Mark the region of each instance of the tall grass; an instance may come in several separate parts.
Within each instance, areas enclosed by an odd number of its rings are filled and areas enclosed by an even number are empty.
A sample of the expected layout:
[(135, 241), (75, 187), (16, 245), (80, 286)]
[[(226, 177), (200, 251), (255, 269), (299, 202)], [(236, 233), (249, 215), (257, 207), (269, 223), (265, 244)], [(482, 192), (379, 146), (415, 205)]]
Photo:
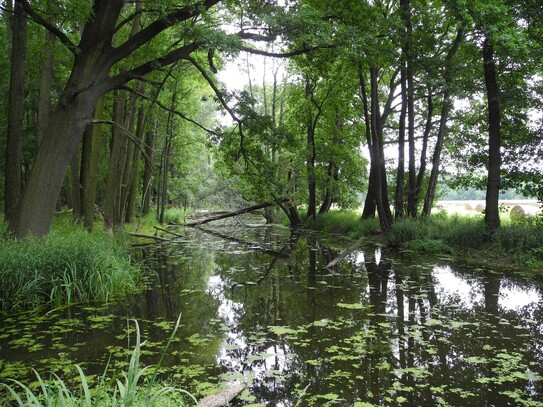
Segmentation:
[(166, 209), (164, 215), (164, 221), (168, 223), (181, 224), (185, 222), (185, 218), (190, 212), (178, 207), (172, 207)]
[[(391, 228), (381, 239), (387, 244), (394, 247), (401, 247), (419, 251), (438, 253), (453, 253), (473, 256), (482, 259), (500, 261), (507, 259), (511, 262), (532, 267), (540, 267), (543, 263), (543, 219), (526, 217), (521, 221), (510, 221), (508, 216), (502, 219), (502, 226), (493, 236), (492, 241), (488, 240), (483, 215), (474, 216), (448, 215), (443, 212), (424, 218), (407, 218), (395, 221)], [(316, 220), (308, 224), (309, 227), (327, 232), (346, 234), (354, 238), (372, 234), (375, 230), (379, 229), (378, 219), (362, 221), (356, 211), (332, 211), (318, 216)]]
[(33, 308), (46, 304), (56, 307), (83, 300), (107, 300), (113, 295), (134, 290), (139, 282), (139, 268), (132, 264), (126, 243), (109, 236), (102, 230), (90, 233), (79, 227), (57, 224), (52, 232), (42, 239), (28, 238), (20, 240), (5, 240), (0, 247), (0, 308), (6, 310)]
[[(157, 373), (163, 358), (177, 331), (180, 321), (180, 316), (159, 361), (156, 366), (141, 367), (140, 360), (144, 343), (141, 342), (140, 331), (138, 323), (134, 321), (136, 329), (136, 344), (131, 354), (127, 370), (123, 375), (122, 379), (111, 382), (106, 376), (107, 370), (94, 386), (89, 377), (85, 375), (80, 366), (75, 365), (81, 384), (79, 391), (71, 391), (63, 379), (53, 373), (50, 380), (46, 380), (34, 370), (39, 386), (37, 392), (18, 380), (11, 380), (11, 384), (1, 383), (11, 401), (10, 405), (43, 407), (62, 406), (68, 407), (119, 406), (125, 407), (178, 406), (182, 407), (186, 405), (186, 400), (190, 400), (192, 405), (197, 405), (197, 400), (186, 391), (157, 382)], [(114, 383), (113, 387), (107, 383)]]

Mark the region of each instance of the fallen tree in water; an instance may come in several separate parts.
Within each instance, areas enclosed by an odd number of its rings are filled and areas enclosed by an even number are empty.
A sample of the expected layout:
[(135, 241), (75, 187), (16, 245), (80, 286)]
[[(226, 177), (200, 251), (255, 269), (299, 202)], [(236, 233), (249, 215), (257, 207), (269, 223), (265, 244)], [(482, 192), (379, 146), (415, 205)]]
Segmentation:
[[(243, 208), (235, 211), (227, 212), (223, 212), (204, 218), (174, 226), (184, 226), (193, 227), (197, 226), (214, 221), (228, 218), (237, 216), (243, 214), (252, 212), (257, 210), (266, 208), (278, 204), (275, 202), (267, 202)], [(279, 201), (285, 203), (286, 199)]]

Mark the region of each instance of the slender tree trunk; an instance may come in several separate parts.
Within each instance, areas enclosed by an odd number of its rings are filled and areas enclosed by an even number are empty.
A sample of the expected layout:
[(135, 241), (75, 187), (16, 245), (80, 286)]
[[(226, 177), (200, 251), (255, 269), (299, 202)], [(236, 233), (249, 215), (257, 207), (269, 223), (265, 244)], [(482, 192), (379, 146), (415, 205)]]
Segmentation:
[(423, 135), (423, 142), (420, 157), (420, 164), (419, 171), (417, 176), (416, 189), (415, 199), (417, 203), (417, 209), (418, 207), (419, 199), (426, 170), (427, 162), (427, 156), (428, 144), (429, 136), (432, 130), (432, 122), (434, 106), (433, 105), (433, 94), (432, 96), (433, 89), (428, 85), (427, 103), (428, 107), (427, 118)]
[(17, 2), (15, 6), (13, 18), (13, 30), (11, 56), (10, 87), (8, 105), (8, 117), (5, 159), (5, 218), (11, 230), (15, 232), (16, 226), (17, 210), (22, 192), (22, 148), (24, 105), (24, 74), (26, 63), (27, 31), (27, 20), (21, 5)]
[(139, 175), (141, 156), (141, 142), (143, 138), (145, 120), (145, 116), (143, 106), (138, 109), (138, 117), (136, 129), (136, 141), (138, 144), (134, 149), (134, 153), (132, 161), (132, 167), (130, 174), (129, 184), (130, 186), (127, 205), (126, 221), (130, 223), (135, 220), (136, 204), (139, 181)]
[[(97, 176), (100, 146), (100, 138), (101, 126), (96, 124), (89, 124), (86, 129), (83, 137), (82, 152), (81, 175), (82, 194), (81, 198), (82, 214), (85, 228), (90, 231), (93, 227), (95, 203), (96, 201)], [(94, 118), (98, 120), (102, 119), (104, 104), (104, 97), (100, 97), (94, 110)]]
[(483, 49), (484, 74), (487, 93), (488, 107), (489, 135), (488, 170), (488, 178), (486, 196), (485, 221), (488, 236), (490, 239), (494, 231), (500, 227), (499, 208), (500, 177), (501, 165), (501, 156), (500, 151), (501, 145), (501, 141), (499, 93), (492, 40), (487, 36), (484, 42)]
[[(119, 206), (121, 195), (121, 188), (122, 176), (124, 172), (124, 160), (126, 156), (126, 135), (122, 133), (117, 127), (112, 127), (112, 138), (109, 170), (106, 195), (105, 218), (106, 227), (111, 228), (119, 227), (121, 225), (120, 210)], [(115, 122), (122, 126), (124, 123), (126, 100), (126, 92), (122, 90), (117, 92), (113, 114)]]
[(407, 77), (405, 68), (402, 68), (401, 73), (401, 94), (402, 104), (400, 113), (399, 124), (398, 160), (398, 167), (396, 181), (395, 200), (394, 204), (395, 210), (395, 218), (404, 218), (404, 193), (405, 171), (405, 125), (407, 109)]
[(167, 201), (168, 181), (169, 164), (169, 160), (172, 138), (173, 140), (173, 135), (170, 135), (166, 141), (164, 152), (163, 164), (162, 173), (162, 182), (160, 195), (161, 195), (160, 203), (159, 222), (161, 224), (163, 224), (164, 220), (166, 205)]
[(432, 168), (430, 177), (424, 202), (423, 213), (424, 216), (430, 216), (433, 204), (436, 190), (442, 151), (444, 141), (447, 134), (447, 123), (448, 117), (451, 107), (451, 87), (453, 79), (453, 69), (452, 60), (463, 38), (463, 30), (461, 26), (457, 32), (456, 37), (445, 59), (445, 70), (443, 75), (444, 83), (444, 87), (439, 128), (436, 143), (432, 160)]
[(370, 69), (371, 85), (371, 104), (372, 144), (374, 151), (373, 157), (378, 160), (375, 166), (375, 180), (376, 204), (381, 228), (384, 232), (389, 230), (393, 221), (388, 198), (387, 184), (385, 162), (382, 138), (382, 132), (378, 92), (378, 68), (374, 67)]
[(367, 192), (362, 215), (362, 219), (374, 218), (376, 210), (376, 190), (375, 186), (376, 180), (375, 164), (377, 161), (374, 155), (374, 149), (372, 143), (372, 135), (369, 101), (366, 89), (366, 85), (362, 69), (359, 65), (359, 84), (362, 96), (363, 104), (363, 112), (365, 124), (365, 135), (370, 157), (370, 165), (369, 178)]
[[(308, 106), (307, 119), (307, 124), (306, 165), (308, 181), (308, 208), (307, 217), (314, 219), (316, 218), (316, 184), (315, 167), (316, 157), (315, 134), (315, 118), (314, 118), (311, 110), (311, 106)], [(309, 78), (306, 78), (306, 97), (308, 105), (309, 105), (312, 95), (313, 89)]]
[(409, 0), (403, 0), (400, 2), (402, 9), (402, 16), (406, 30), (405, 50), (404, 54), (406, 59), (407, 95), (407, 117), (408, 125), (407, 127), (409, 151), (409, 161), (408, 198), (407, 212), (410, 217), (417, 217), (416, 192), (416, 178), (415, 155), (415, 137), (414, 133), (415, 129), (414, 94), (415, 89), (414, 78), (413, 56), (411, 55), (412, 43), (411, 5)]
[[(121, 223), (124, 223), (126, 216), (128, 200), (132, 176), (134, 153), (136, 149), (134, 142), (138, 143), (137, 136), (135, 141), (130, 140), (124, 135), (126, 139), (126, 147), (124, 151), (123, 164), (123, 169), (121, 181), (121, 189), (120, 200), (118, 204), (119, 208), (119, 218)], [(137, 115), (136, 110), (137, 108), (136, 103), (137, 99), (136, 95), (132, 95), (128, 109), (128, 116), (126, 120), (128, 124), (128, 130), (130, 134), (134, 134), (134, 129)]]
[[(145, 161), (143, 184), (142, 211), (142, 215), (147, 215), (150, 210), (150, 206), (152, 191), (152, 164), (154, 160), (154, 145), (155, 131), (148, 130), (146, 134), (145, 141), (145, 151), (149, 161)], [(156, 128), (156, 122), (155, 124), (155, 130)]]

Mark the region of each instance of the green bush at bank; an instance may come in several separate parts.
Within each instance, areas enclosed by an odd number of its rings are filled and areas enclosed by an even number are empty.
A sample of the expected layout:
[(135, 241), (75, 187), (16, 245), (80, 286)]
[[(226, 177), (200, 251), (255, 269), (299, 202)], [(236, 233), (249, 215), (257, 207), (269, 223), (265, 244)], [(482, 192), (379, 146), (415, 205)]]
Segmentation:
[(110, 236), (101, 227), (89, 234), (83, 227), (75, 225), (66, 216), (56, 220), (51, 233), (40, 240), (30, 237), (19, 240), (6, 239), (0, 246), (0, 309), (6, 310), (34, 308), (47, 304), (53, 307), (57, 307), (79, 301), (90, 300), (107, 301), (111, 296), (132, 291), (137, 288), (141, 277), (140, 269), (132, 261), (128, 252), (128, 242), (124, 238)]

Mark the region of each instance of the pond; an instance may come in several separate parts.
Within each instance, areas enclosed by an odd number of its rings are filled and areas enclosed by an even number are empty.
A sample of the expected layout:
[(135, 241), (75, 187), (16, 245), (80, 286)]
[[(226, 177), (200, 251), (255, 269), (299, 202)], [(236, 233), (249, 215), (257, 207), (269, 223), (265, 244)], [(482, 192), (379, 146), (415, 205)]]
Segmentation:
[(490, 270), (468, 268), (448, 259), (394, 251), (369, 242), (330, 270), (324, 267), (351, 243), (343, 237), (307, 232), (293, 233), (285, 227), (232, 223), (177, 231), (184, 236), (169, 244), (144, 248), (136, 253), (150, 277), (149, 290), (108, 304), (86, 304), (48, 312), (0, 316), (0, 382), (8, 378), (28, 378), (31, 366), (41, 373), (53, 371), (63, 377), (75, 377), (74, 363), (79, 363), (86, 373), (100, 375), (107, 364), (110, 373), (124, 368), (135, 341), (133, 318), (137, 320), (145, 342), (143, 364), (157, 363), (180, 313), (181, 325), (161, 364), (162, 377), (201, 397), (242, 381), (249, 386), (235, 404), (247, 406), (293, 406), (448, 405), (543, 406), (543, 308), (542, 285)]

